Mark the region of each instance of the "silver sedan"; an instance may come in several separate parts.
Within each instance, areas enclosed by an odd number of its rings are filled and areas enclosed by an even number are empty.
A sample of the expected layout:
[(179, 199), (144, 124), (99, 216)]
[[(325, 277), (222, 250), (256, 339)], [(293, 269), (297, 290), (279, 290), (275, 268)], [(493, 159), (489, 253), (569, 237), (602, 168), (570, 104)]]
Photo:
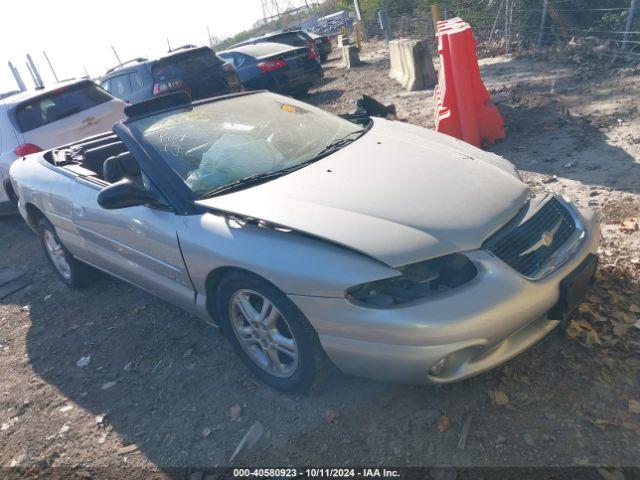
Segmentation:
[(98, 269), (143, 288), (219, 327), (248, 367), (268, 385), (285, 390), (308, 388), (329, 359), (344, 372), (389, 381), (417, 383), (446, 383), (470, 377), (505, 362), (540, 340), (572, 312), (582, 299), (595, 273), (599, 226), (591, 211), (578, 209), (561, 196), (533, 197), (510, 162), (447, 136), (415, 126), (362, 115), (339, 117), (296, 100), (264, 92), (250, 92), (192, 103), (179, 94), (127, 107), (128, 120), (114, 126), (113, 131), (16, 161), (10, 171), (22, 216), (41, 237), (45, 252), (62, 281), (75, 288), (89, 283)]

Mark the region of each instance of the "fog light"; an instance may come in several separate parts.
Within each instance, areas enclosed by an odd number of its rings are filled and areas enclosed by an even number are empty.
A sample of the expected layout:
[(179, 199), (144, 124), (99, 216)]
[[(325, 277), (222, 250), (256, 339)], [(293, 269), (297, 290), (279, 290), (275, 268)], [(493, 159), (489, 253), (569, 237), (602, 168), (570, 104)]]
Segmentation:
[(447, 358), (446, 360), (446, 357), (440, 360), (435, 364), (434, 364), (429, 373), (433, 376), (438, 376), (443, 370), (446, 364)]

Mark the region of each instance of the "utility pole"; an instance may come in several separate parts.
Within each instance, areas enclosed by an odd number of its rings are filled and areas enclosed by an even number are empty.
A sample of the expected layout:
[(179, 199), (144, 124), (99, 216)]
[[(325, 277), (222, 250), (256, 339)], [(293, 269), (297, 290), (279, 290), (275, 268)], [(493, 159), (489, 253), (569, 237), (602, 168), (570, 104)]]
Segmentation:
[(43, 51), (43, 54), (49, 66), (54, 78), (57, 84), (59, 81), (58, 77), (57, 75), (48, 56), (47, 57), (46, 51)]
[(121, 62), (120, 58), (117, 53), (116, 50), (113, 45), (109, 48), (111, 48), (117, 60), (119, 65), (122, 66), (122, 62)]
[(213, 50), (213, 43), (211, 35), (208, 24), (206, 28), (207, 29), (207, 33), (209, 41), (210, 48)]
[(544, 30), (546, 18), (546, 14), (548, 2), (548, 0), (543, 0), (542, 13), (537, 42), (537, 47), (540, 48), (542, 41)]
[(166, 38), (168, 48), (168, 52), (171, 52), (171, 45), (170, 47), (169, 37)]
[(626, 49), (628, 41), (629, 34), (631, 29), (633, 25), (633, 21), (636, 7), (636, 0), (631, 0), (630, 6), (624, 34), (623, 37), (623, 49)]

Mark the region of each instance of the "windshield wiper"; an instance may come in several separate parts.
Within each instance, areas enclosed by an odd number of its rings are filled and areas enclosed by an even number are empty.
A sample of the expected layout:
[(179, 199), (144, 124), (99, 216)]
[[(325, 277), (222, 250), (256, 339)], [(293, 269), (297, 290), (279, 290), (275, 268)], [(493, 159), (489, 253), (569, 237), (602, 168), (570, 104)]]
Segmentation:
[(307, 166), (342, 148), (360, 137), (350, 138), (353, 134), (363, 134), (369, 129), (365, 127), (364, 129), (354, 131), (330, 143), (310, 159), (300, 164), (280, 170), (276, 171), (256, 174), (245, 177), (214, 189), (200, 196), (199, 200), (212, 197), (253, 186), (274, 178), (286, 175), (292, 172)]
[[(289, 169), (285, 169), (273, 172), (261, 173), (248, 176), (216, 188), (200, 196), (199, 199), (203, 199), (213, 197), (222, 194), (256, 185), (270, 179), (289, 173), (293, 168)], [(297, 164), (296, 169), (301, 166)]]
[[(365, 133), (367, 129), (362, 129), (351, 132), (343, 137), (335, 140), (326, 146), (316, 154), (312, 158), (312, 160), (317, 160), (329, 154), (340, 149), (356, 140), (360, 135)], [(358, 137), (350, 138), (351, 136), (359, 133)]]

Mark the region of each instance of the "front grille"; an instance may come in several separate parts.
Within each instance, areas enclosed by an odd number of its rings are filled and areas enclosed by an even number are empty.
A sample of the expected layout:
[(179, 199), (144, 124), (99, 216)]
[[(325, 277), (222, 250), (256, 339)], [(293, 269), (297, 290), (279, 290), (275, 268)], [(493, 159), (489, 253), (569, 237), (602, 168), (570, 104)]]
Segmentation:
[(561, 201), (554, 197), (543, 205), (540, 209), (529, 218), (515, 227), (509, 224), (491, 237), (482, 246), (526, 277), (536, 277), (545, 267), (555, 252), (571, 238), (577, 228), (574, 218), (566, 207)]

